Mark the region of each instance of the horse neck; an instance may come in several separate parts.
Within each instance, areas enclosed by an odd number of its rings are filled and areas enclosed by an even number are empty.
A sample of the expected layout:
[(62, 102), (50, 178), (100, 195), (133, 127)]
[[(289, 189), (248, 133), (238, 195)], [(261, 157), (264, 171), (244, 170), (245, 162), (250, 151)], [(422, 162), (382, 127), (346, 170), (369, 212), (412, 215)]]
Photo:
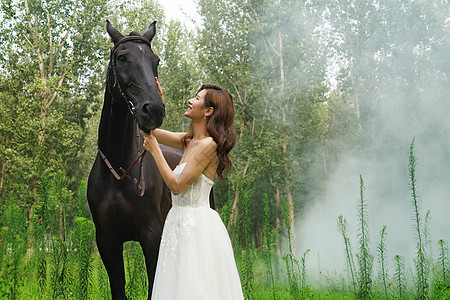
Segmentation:
[(117, 165), (124, 166), (130, 162), (137, 153), (136, 130), (136, 122), (133, 116), (129, 112), (128, 108), (124, 105), (118, 103), (118, 101), (112, 99), (112, 97), (107, 90), (105, 93), (105, 98), (100, 121), (98, 136), (98, 145), (100, 149), (106, 156), (113, 165)]

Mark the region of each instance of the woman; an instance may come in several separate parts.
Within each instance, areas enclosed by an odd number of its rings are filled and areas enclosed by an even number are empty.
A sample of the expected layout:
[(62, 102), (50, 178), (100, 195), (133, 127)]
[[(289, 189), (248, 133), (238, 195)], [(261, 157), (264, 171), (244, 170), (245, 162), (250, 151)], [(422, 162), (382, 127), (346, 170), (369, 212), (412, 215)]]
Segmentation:
[[(228, 154), (235, 144), (236, 138), (233, 126), (234, 111), (232, 97), (227, 91), (216, 85), (206, 84), (201, 87), (194, 97), (188, 101), (188, 107), (184, 115), (192, 120), (188, 133), (174, 133), (156, 128), (148, 135), (142, 132), (144, 139), (144, 147), (153, 155), (163, 179), (172, 193), (172, 206), (164, 225), (152, 296), (152, 300), (191, 299), (231, 299), (243, 299), (242, 290), (230, 240), (226, 229), (217, 212), (209, 207), (209, 194), (214, 182), (215, 175), (222, 179), (225, 171), (232, 166)], [(164, 158), (158, 143), (182, 149), (184, 153), (178, 166), (172, 171)]]

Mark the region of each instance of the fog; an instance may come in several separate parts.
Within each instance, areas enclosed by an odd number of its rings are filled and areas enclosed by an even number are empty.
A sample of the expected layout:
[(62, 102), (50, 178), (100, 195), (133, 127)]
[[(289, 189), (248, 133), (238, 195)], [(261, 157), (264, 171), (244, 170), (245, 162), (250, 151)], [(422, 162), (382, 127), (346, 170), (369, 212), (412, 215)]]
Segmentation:
[[(363, 150), (341, 156), (328, 177), (325, 190), (317, 191), (317, 195), (303, 201), (308, 204), (296, 217), (296, 241), (297, 257), (301, 257), (306, 250), (310, 249), (307, 259), (308, 276), (318, 278), (319, 272), (323, 275), (337, 273), (346, 276), (347, 266), (343, 239), (337, 228), (337, 217), (342, 214), (347, 220), (350, 240), (355, 258), (359, 251), (358, 232), (360, 225), (358, 219), (358, 207), (360, 199), (360, 174), (364, 180), (370, 238), (370, 251), (374, 258), (374, 270), (378, 269), (377, 250), (383, 225), (387, 225), (386, 250), (386, 259), (389, 275), (393, 275), (395, 255), (404, 256), (407, 273), (415, 273), (413, 260), (416, 255), (416, 235), (408, 169), (410, 144), (415, 139), (414, 153), (417, 159), (416, 176), (417, 191), (422, 227), (424, 226), (426, 212), (430, 210), (430, 238), (433, 258), (437, 260), (438, 240), (450, 241), (450, 136), (450, 120), (447, 116), (450, 110), (450, 85), (448, 79), (450, 60), (449, 5), (444, 1), (407, 1), (404, 10), (398, 10), (400, 3), (393, 1), (374, 1), (360, 6), (369, 9), (362, 22), (368, 35), (362, 34), (344, 21), (337, 25), (337, 6), (324, 7), (321, 20), (316, 19), (316, 40), (323, 45), (339, 45), (321, 51), (328, 51), (327, 79), (331, 90), (339, 87), (340, 81), (347, 79), (344, 75), (352, 72), (358, 74), (352, 95), (361, 101), (361, 117), (370, 120), (363, 125)], [(351, 41), (360, 41), (360, 49), (352, 48)], [(348, 137), (344, 133), (341, 138), (344, 143)]]

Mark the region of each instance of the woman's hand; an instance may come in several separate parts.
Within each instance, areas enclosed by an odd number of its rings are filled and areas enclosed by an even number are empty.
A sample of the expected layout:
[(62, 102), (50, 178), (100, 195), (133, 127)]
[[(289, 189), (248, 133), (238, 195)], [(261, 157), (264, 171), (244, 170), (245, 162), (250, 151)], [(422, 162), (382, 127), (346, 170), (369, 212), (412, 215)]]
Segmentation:
[(143, 145), (146, 150), (153, 154), (154, 153), (160, 149), (158, 142), (154, 135), (153, 135), (151, 130), (149, 134), (146, 134), (144, 131), (140, 130), (140, 132), (144, 139), (144, 141)]
[(155, 77), (155, 81), (158, 88), (159, 93), (162, 101), (164, 102), (163, 97), (163, 93), (162, 89), (160, 85), (157, 77)]

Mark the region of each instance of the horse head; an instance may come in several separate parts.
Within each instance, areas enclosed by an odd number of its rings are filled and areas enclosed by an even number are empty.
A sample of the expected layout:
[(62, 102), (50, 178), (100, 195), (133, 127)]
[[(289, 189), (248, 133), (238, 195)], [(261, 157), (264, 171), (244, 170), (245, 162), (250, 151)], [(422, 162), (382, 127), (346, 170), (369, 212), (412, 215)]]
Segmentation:
[(114, 101), (127, 105), (131, 114), (136, 118), (139, 128), (146, 132), (158, 127), (162, 124), (165, 113), (165, 108), (156, 83), (155, 79), (158, 75), (157, 69), (160, 58), (152, 51), (151, 42), (156, 32), (156, 21), (152, 23), (143, 35), (132, 31), (129, 35), (124, 36), (107, 21), (107, 31), (110, 36), (114, 46), (112, 50), (109, 63), (107, 84)]

